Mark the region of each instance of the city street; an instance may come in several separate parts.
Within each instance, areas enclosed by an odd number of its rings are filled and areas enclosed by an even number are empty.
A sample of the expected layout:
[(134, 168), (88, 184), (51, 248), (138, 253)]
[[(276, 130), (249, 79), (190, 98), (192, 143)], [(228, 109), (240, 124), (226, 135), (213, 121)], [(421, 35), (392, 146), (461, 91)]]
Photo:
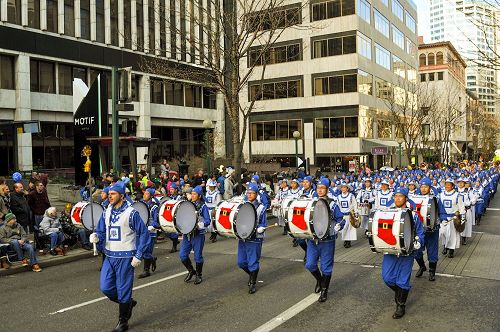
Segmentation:
[[(314, 280), (302, 265), (302, 249), (291, 247), (291, 238), (281, 235), (279, 228), (268, 232), (264, 246), (257, 294), (247, 294), (247, 275), (236, 267), (236, 240), (223, 239), (214, 244), (206, 242), (205, 255), (204, 282), (198, 285), (184, 283), (185, 270), (176, 254), (169, 254), (170, 242), (159, 243), (155, 252), (158, 257), (158, 268), (152, 277), (136, 281), (134, 295), (139, 302), (130, 321), (131, 330), (140, 331), (190, 330), (209, 331), (267, 331), (273, 329), (287, 331), (309, 330), (360, 331), (498, 331), (500, 327), (499, 307), (500, 275), (500, 196), (497, 196), (467, 246), (460, 247), (454, 259), (440, 258), (437, 281), (433, 283), (427, 280), (427, 273), (420, 279), (411, 278), (413, 286), (407, 305), (407, 313), (402, 320), (393, 320), (391, 316), (395, 308), (393, 294), (382, 282), (379, 267), (382, 256), (371, 252), (365, 239), (356, 241), (350, 249), (343, 248), (341, 241), (337, 241), (334, 271), (328, 302), (322, 304), (317, 302), (318, 295), (313, 294)], [(99, 276), (100, 256), (48, 268), (41, 273), (26, 272), (0, 278), (2, 317), (2, 331), (110, 331), (117, 322), (117, 305), (104, 298), (99, 289)]]

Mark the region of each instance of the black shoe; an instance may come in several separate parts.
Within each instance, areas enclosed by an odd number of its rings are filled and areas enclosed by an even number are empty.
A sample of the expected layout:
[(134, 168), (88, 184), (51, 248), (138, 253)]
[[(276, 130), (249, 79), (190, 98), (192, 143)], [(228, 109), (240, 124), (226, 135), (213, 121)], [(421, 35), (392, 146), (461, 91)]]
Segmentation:
[(49, 251), (52, 256), (57, 256), (57, 252), (54, 250), (52, 249)]
[(177, 239), (173, 239), (172, 242), (173, 240), (172, 249), (171, 247), (170, 253), (174, 253), (178, 251), (177, 248), (177, 246), (179, 242)]
[(292, 244), (293, 247), (297, 247), (298, 245), (298, 243), (296, 239), (293, 239)]
[(187, 259), (187, 260), (182, 261), (183, 265), (185, 266), (188, 271), (188, 273), (184, 280), (185, 283), (190, 282), (192, 278), (196, 275), (196, 273), (194, 269), (190, 260), (191, 259)]
[(350, 248), (351, 246), (351, 241), (345, 241), (344, 244), (345, 249), (346, 248)]
[(466, 237), (462, 237), (462, 245), (467, 245), (467, 238)]
[(398, 319), (402, 318), (405, 314), (405, 305), (409, 292), (409, 290), (402, 289), (400, 288), (397, 306), (396, 310), (393, 315), (392, 318), (394, 319)]
[(449, 249), (448, 258), (453, 258), (454, 256), (454, 249)]
[(446, 249), (445, 247), (442, 252), (443, 255), (447, 255), (448, 251), (447, 247)]
[(128, 320), (130, 309), (131, 303), (119, 303), (119, 319), (118, 323), (114, 329), (113, 332), (120, 332), (127, 331), (129, 327), (128, 324)]
[(429, 281), (435, 281), (435, 274), (437, 263), (435, 262), (429, 262)]
[(320, 271), (318, 270), (315, 271), (310, 273), (313, 275), (317, 282), (316, 283), (315, 289), (315, 293), (320, 293), (321, 289), (321, 283), (322, 275)]
[(288, 233), (285, 227), (283, 229), (282, 235), (288, 235)]
[(416, 260), (419, 266), (419, 270), (417, 271), (416, 276), (418, 278), (422, 277), (424, 271), (425, 272), (427, 270), (425, 264), (424, 260), (421, 258)]
[(257, 270), (252, 272), (251, 271), (250, 277), (249, 294), (254, 294), (256, 291), (256, 286), (257, 278), (259, 270)]
[(151, 270), (153, 273), (156, 269), (157, 265), (156, 266), (157, 257), (153, 257), (153, 259), (151, 263)]
[(321, 291), (320, 296), (318, 300), (320, 302), (324, 302), (327, 300), (328, 296), (328, 291), (331, 278), (331, 275), (323, 275), (321, 281)]
[(142, 273), (138, 276), (139, 279), (149, 277), (151, 275), (150, 272), (150, 268), (152, 261), (151, 259), (144, 259), (144, 269)]
[(196, 263), (196, 277), (194, 283), (195, 285), (199, 284), (203, 281), (202, 276), (203, 263)]

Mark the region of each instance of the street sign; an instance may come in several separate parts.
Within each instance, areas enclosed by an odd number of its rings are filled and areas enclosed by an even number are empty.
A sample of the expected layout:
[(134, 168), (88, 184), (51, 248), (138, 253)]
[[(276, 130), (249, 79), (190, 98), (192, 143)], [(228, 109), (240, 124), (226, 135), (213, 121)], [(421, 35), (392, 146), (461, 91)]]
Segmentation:
[(373, 147), (371, 150), (371, 154), (374, 155), (387, 155), (388, 153), (388, 147)]
[(301, 167), (304, 162), (300, 157), (296, 157), (298, 158), (297, 165), (297, 167)]

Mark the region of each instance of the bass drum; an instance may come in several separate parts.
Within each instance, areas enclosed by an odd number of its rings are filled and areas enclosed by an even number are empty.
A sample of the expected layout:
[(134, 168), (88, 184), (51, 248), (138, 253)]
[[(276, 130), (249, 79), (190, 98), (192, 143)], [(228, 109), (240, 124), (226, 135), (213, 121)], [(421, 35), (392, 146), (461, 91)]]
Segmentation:
[(439, 225), (439, 220), (437, 200), (436, 197), (428, 195), (414, 195), (409, 197), (416, 205), (415, 211), (423, 224), (425, 231), (432, 231), (436, 229), (437, 225)]
[(218, 234), (225, 237), (245, 240), (251, 237), (255, 232), (257, 224), (257, 216), (255, 207), (251, 203), (247, 202), (221, 201), (216, 208), (215, 219), (213, 225)]
[(83, 228), (90, 231), (93, 231), (92, 224), (92, 213), (94, 220), (94, 226), (96, 226), (104, 211), (104, 208), (100, 204), (83, 201), (75, 204), (71, 211), (71, 221), (74, 226), (78, 228)]
[(310, 239), (323, 239), (330, 234), (331, 219), (329, 205), (325, 199), (319, 198), (306, 198), (291, 201), (288, 208), (287, 218), (287, 222), (289, 233), (292, 237)]
[(195, 205), (189, 201), (168, 200), (161, 205), (159, 209), (159, 222), (161, 227), (165, 232), (170, 233), (190, 234), (196, 229), (197, 219), (197, 213)]
[(146, 203), (142, 202), (135, 202), (131, 204), (131, 207), (135, 209), (139, 214), (142, 220), (145, 224), (145, 225), (149, 225), (150, 213), (149, 209)]
[(167, 196), (162, 197), (159, 201), (159, 204), (158, 205), (160, 206), (167, 201), (171, 200), (171, 197)]
[(280, 214), (281, 212), (281, 217), (286, 221), (288, 218), (288, 209), (290, 205), (296, 198), (294, 197), (287, 197), (283, 199), (281, 203), (281, 209)]
[(412, 213), (410, 209), (390, 209), (386, 210), (377, 210), (370, 215), (367, 237), (368, 236), (370, 247), (373, 252), (388, 254), (393, 254), (406, 256), (411, 254), (414, 250), (413, 246), (415, 235), (415, 225), (412, 217)]

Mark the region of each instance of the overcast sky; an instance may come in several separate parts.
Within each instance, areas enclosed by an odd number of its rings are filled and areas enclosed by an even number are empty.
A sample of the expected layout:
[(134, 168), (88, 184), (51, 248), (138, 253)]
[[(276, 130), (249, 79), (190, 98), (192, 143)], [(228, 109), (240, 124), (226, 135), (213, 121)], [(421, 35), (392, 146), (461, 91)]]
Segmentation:
[(420, 36), (424, 36), (424, 42), (429, 43), (430, 41), (429, 18), (429, 4), (430, 0), (414, 0), (417, 6), (418, 10), (417, 9), (418, 17), (418, 35)]

